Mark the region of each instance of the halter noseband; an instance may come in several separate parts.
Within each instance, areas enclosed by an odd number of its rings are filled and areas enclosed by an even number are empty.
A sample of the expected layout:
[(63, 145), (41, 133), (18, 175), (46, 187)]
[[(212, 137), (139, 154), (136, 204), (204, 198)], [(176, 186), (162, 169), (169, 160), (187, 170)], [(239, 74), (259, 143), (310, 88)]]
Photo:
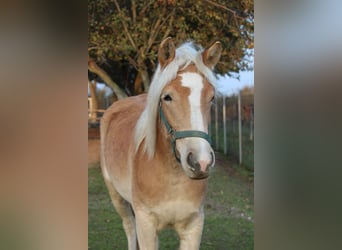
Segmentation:
[(204, 139), (210, 143), (208, 144), (211, 144), (211, 140), (210, 139), (209, 134), (206, 133), (202, 131), (194, 130), (177, 131), (171, 127), (166, 118), (162, 110), (162, 107), (160, 103), (159, 108), (160, 117), (164, 124), (167, 130), (168, 134), (172, 135), (171, 136), (171, 141), (174, 154), (178, 162), (180, 162), (180, 159), (176, 153), (176, 140), (179, 139), (189, 137), (198, 137)]

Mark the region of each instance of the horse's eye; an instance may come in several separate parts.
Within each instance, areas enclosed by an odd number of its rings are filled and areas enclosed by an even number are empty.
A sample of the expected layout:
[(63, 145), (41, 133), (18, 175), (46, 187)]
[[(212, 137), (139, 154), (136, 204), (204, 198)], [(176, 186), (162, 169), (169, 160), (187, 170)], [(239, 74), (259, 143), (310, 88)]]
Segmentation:
[(214, 95), (211, 99), (211, 103), (214, 103), (215, 101), (215, 97)]
[(172, 97), (168, 94), (167, 94), (163, 96), (163, 100), (166, 101), (172, 101)]

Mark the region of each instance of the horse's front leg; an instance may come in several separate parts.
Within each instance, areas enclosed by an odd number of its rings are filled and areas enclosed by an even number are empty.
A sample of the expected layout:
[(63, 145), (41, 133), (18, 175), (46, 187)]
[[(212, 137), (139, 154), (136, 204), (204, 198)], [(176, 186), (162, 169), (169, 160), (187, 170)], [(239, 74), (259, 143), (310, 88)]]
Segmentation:
[(139, 247), (140, 250), (157, 250), (158, 248), (158, 238), (157, 234), (156, 221), (155, 217), (151, 214), (145, 211), (137, 210), (136, 212), (135, 210), (136, 222), (136, 226), (138, 239)]
[(175, 228), (179, 236), (180, 240), (180, 250), (198, 250), (200, 246), (203, 228), (204, 220), (204, 214), (203, 212), (199, 212), (199, 213), (193, 216), (192, 217), (189, 221), (175, 225)]

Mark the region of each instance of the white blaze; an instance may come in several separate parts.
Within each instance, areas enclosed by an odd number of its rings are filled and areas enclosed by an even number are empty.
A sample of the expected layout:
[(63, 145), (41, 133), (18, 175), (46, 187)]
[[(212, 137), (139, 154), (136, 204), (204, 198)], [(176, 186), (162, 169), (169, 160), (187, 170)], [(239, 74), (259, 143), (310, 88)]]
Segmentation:
[[(191, 130), (194, 130), (206, 132), (205, 127), (201, 106), (201, 95), (204, 85), (202, 76), (197, 73), (188, 73), (190, 72), (182, 74), (182, 86), (190, 88), (190, 94), (188, 98), (190, 107), (190, 114)], [(189, 152), (189, 150), (196, 154), (197, 161), (200, 163), (202, 172), (206, 170), (207, 165), (212, 162), (212, 152), (211, 148), (209, 144), (205, 139), (196, 137), (190, 137), (185, 139), (187, 140), (186, 147), (181, 147), (180, 151), (182, 158), (182, 162), (187, 162), (186, 158)]]
[(182, 75), (182, 86), (190, 88), (189, 102), (190, 108), (191, 118), (190, 116), (192, 130), (206, 131), (204, 129), (204, 125), (203, 118), (201, 110), (201, 94), (203, 86), (203, 79), (199, 74), (195, 73), (185, 73), (183, 74)]

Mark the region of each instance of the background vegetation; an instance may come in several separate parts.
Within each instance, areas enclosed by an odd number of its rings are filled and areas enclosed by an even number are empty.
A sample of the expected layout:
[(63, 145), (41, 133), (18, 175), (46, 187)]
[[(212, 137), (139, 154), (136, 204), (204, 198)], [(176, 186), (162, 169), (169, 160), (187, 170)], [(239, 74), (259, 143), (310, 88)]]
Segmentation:
[[(156, 67), (158, 46), (163, 39), (169, 36), (174, 38), (176, 45), (189, 39), (193, 39), (205, 48), (218, 39), (223, 43), (224, 49), (221, 60), (217, 66), (217, 72), (223, 74), (231, 72), (236, 72), (249, 69), (245, 55), (249, 52), (248, 48), (254, 48), (254, 5), (253, 0), (233, 0), (229, 1), (221, 0), (182, 1), (168, 0), (134, 0), (130, 1), (116, 0), (88, 0), (88, 32), (89, 70), (97, 75), (89, 74), (90, 79), (98, 76), (112, 88), (117, 95), (121, 96), (137, 94), (148, 90), (150, 78)], [(119, 89), (123, 90), (122, 94)]]

